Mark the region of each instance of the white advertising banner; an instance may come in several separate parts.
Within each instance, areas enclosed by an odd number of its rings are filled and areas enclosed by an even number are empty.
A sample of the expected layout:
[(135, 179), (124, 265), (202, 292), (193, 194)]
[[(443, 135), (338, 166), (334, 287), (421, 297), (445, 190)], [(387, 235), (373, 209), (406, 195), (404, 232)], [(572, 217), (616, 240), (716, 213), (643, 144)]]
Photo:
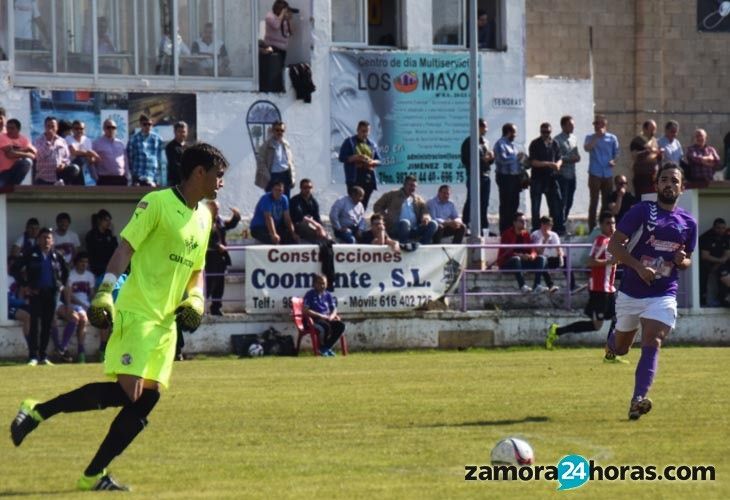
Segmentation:
[[(435, 245), (421, 246), (414, 252), (393, 253), (388, 246), (360, 245), (333, 245), (334, 255), (335, 288), (333, 294), (336, 298), (339, 312), (402, 311), (418, 309), (452, 291), (458, 282), (466, 260), (466, 248), (460, 245)], [(253, 246), (246, 249), (245, 268), (246, 272), (245, 298), (246, 310), (249, 314), (289, 313), (291, 297), (302, 296), (313, 287), (313, 275), (322, 272), (322, 265), (319, 261), (319, 248), (311, 245), (294, 245), (290, 246)]]

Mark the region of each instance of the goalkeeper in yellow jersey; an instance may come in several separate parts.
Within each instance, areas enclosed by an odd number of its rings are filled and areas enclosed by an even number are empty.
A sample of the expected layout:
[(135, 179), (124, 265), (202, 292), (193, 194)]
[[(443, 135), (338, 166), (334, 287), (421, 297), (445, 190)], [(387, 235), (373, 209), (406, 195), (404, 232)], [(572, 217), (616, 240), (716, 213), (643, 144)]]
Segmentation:
[[(168, 386), (175, 353), (176, 339), (176, 319), (183, 329), (193, 332), (199, 326), (204, 311), (203, 272), (212, 217), (202, 199), (215, 200), (228, 164), (221, 152), (208, 144), (200, 143), (189, 146), (182, 154), (180, 185), (146, 194), (138, 204), (131, 219), (120, 235), (122, 241), (109, 262), (105, 276), (88, 310), (89, 321), (99, 328), (113, 326), (106, 352), (103, 371), (115, 381), (91, 383), (42, 403), (26, 398), (10, 427), (12, 441), (17, 446), (42, 422), (57, 414), (121, 407), (98, 451), (76, 484), (80, 490), (128, 490), (126, 486), (117, 483), (107, 472), (108, 464), (122, 452), (146, 426), (148, 416), (159, 399), (159, 388)], [(114, 303), (111, 293), (118, 277), (131, 262), (131, 272)]]

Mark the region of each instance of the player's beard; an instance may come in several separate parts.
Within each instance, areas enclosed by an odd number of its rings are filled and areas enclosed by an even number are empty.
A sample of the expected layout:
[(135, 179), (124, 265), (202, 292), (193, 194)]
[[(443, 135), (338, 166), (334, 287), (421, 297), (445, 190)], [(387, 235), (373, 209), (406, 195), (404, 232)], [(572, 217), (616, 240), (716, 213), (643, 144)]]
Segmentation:
[(673, 204), (677, 202), (678, 196), (672, 192), (668, 195), (664, 194), (670, 190), (666, 190), (657, 193), (657, 197), (659, 202), (666, 204)]

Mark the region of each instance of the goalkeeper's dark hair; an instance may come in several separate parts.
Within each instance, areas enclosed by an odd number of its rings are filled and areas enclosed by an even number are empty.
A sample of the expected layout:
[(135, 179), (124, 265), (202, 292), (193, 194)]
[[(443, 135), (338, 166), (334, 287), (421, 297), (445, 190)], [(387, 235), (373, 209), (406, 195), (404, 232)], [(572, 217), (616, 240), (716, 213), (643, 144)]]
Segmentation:
[(195, 143), (184, 149), (181, 160), (180, 174), (182, 179), (188, 179), (196, 167), (201, 165), (206, 172), (212, 169), (227, 169), (229, 165), (222, 152), (212, 145), (205, 143)]

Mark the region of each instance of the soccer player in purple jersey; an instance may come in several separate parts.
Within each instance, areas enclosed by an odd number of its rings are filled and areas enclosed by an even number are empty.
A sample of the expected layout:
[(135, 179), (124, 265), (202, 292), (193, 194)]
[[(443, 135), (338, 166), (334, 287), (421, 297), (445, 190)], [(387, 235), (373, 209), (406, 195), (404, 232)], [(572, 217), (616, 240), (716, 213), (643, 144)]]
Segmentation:
[(678, 285), (678, 271), (689, 268), (697, 236), (697, 225), (695, 219), (685, 210), (677, 206), (677, 200), (683, 191), (684, 173), (676, 163), (666, 163), (660, 169), (656, 179), (657, 201), (643, 201), (631, 208), (620, 221), (609, 243), (608, 251), (626, 267), (616, 302), (617, 325), (614, 335), (609, 335), (607, 349), (618, 355), (625, 355), (631, 346), (640, 324), (642, 329), (642, 350), (635, 374), (635, 386), (628, 416), (633, 421), (651, 410), (652, 402), (646, 396), (657, 371), (659, 350), (663, 340), (675, 325), (677, 312), (676, 296)]

